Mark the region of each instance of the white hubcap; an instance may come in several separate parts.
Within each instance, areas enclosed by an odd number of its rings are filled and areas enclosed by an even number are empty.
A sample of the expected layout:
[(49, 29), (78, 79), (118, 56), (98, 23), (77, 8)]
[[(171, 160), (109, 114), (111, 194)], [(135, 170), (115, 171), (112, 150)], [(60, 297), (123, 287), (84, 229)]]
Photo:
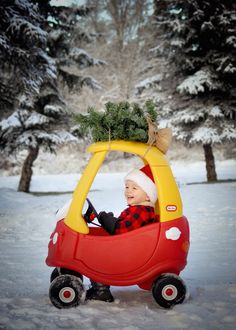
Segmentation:
[(61, 289), (59, 293), (59, 297), (61, 301), (65, 303), (69, 303), (72, 302), (75, 297), (75, 291), (70, 287), (65, 287)]
[(164, 286), (162, 290), (162, 294), (163, 298), (167, 299), (166, 300), (170, 301), (176, 298), (178, 293), (178, 291), (176, 287), (172, 285), (167, 285), (165, 286)]

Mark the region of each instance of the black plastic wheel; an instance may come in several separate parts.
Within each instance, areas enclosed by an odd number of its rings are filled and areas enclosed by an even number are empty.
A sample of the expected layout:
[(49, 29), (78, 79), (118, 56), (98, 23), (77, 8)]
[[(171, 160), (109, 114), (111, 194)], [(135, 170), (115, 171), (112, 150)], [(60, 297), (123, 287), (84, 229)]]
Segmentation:
[(166, 308), (170, 308), (174, 305), (182, 303), (184, 301), (186, 294), (186, 287), (182, 279), (178, 276), (174, 274), (164, 274), (158, 278), (153, 284), (152, 293), (155, 300), (160, 306)]
[(49, 291), (49, 297), (51, 301), (54, 306), (60, 309), (65, 308), (69, 308), (77, 306), (82, 302), (84, 301), (86, 295), (86, 291), (80, 279), (77, 277), (73, 275), (61, 275), (57, 277), (52, 281)]
[(83, 275), (73, 270), (68, 269), (64, 268), (55, 268), (52, 272), (50, 278), (50, 282), (51, 282), (57, 277), (61, 275), (67, 275), (65, 274), (72, 275), (73, 275), (81, 279), (82, 283), (83, 281)]

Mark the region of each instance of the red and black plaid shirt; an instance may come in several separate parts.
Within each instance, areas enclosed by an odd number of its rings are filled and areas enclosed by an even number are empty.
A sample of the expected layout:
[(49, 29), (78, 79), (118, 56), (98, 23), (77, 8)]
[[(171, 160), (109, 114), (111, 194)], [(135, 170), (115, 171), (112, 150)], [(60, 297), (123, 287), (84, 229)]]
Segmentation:
[(115, 230), (114, 234), (122, 234), (152, 223), (157, 222), (159, 221), (159, 217), (154, 213), (154, 208), (149, 206), (138, 205), (136, 206), (130, 206), (123, 211), (121, 213), (115, 226)]

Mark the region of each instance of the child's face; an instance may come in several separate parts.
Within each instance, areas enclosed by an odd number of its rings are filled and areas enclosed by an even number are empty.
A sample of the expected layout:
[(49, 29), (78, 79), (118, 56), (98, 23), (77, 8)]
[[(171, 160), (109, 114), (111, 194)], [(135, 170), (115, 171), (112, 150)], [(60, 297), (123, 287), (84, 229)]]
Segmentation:
[(150, 200), (145, 191), (134, 182), (130, 180), (127, 180), (125, 183), (125, 197), (129, 206), (138, 205), (142, 205), (142, 203), (144, 203)]

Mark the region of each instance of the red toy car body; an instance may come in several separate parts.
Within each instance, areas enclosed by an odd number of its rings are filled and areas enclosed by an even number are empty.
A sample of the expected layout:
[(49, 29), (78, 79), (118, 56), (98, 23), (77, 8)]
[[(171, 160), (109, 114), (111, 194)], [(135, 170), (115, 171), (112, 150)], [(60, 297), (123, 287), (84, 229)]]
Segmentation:
[[(175, 304), (180, 303), (184, 300), (186, 292), (185, 284), (178, 275), (186, 265), (189, 246), (189, 227), (187, 219), (181, 213), (181, 201), (178, 196), (174, 199), (177, 189), (171, 172), (165, 170), (166, 180), (170, 177), (173, 182), (172, 195), (171, 200), (166, 202), (165, 207), (166, 213), (170, 220), (163, 220), (160, 213), (160, 222), (148, 225), (124, 234), (111, 236), (100, 227), (89, 227), (89, 233), (78, 232), (64, 219), (59, 220), (50, 238), (46, 262), (48, 266), (56, 267), (51, 277), (50, 297), (53, 304), (59, 308), (64, 308), (78, 305), (84, 298), (84, 288), (81, 281), (83, 275), (97, 282), (115, 286), (128, 286), (137, 284), (142, 289), (151, 290), (156, 301), (160, 306), (168, 308)], [(165, 200), (161, 198), (161, 186), (157, 184), (159, 195), (159, 203), (158, 208), (160, 211)], [(178, 208), (180, 217), (175, 218), (170, 212), (175, 213)], [(152, 158), (147, 160), (152, 169)], [(158, 168), (153, 167), (153, 175)]]
[[(189, 230), (188, 223), (185, 216), (172, 222), (157, 223), (149, 225), (121, 235), (112, 236), (105, 232), (103, 228), (91, 227), (89, 235), (77, 233), (70, 229), (62, 220), (58, 222), (49, 242), (49, 251), (47, 259), (47, 265), (69, 269), (76, 271), (95, 281), (106, 284), (118, 286), (128, 286), (137, 284), (144, 289), (150, 290), (154, 281), (160, 274), (167, 273), (172, 273), (178, 275), (184, 268), (187, 262), (187, 258)], [(179, 239), (168, 238), (168, 232), (171, 236), (171, 230), (175, 232), (179, 230), (181, 234)]]

